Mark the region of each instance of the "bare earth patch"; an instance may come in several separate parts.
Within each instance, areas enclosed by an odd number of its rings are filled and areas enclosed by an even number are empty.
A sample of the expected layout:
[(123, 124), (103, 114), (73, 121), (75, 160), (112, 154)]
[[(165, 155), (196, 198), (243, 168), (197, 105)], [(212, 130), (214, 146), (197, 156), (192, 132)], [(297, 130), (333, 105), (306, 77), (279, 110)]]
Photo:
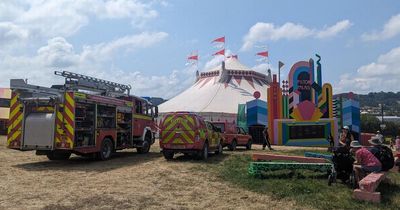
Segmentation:
[[(33, 151), (23, 152), (5, 149), (5, 138), (1, 136), (0, 144), (0, 209), (162, 209), (280, 209), (296, 209), (300, 208), (292, 201), (282, 200), (274, 200), (269, 196), (245, 190), (222, 181), (208, 172), (199, 171), (195, 169), (198, 164), (210, 164), (201, 161), (183, 160), (165, 161), (160, 152), (156, 142), (149, 154), (141, 155), (132, 150), (119, 151), (110, 161), (94, 161), (90, 159), (74, 156), (69, 161), (50, 161), (44, 156), (36, 156)], [(211, 164), (219, 164), (224, 160), (222, 159)], [(210, 158), (217, 158), (215, 155)]]

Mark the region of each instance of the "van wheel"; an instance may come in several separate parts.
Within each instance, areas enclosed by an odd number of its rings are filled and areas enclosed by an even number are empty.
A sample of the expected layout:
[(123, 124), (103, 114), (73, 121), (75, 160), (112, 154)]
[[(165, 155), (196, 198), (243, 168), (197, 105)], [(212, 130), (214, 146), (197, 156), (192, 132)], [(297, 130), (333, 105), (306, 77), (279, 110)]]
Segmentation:
[(234, 141), (230, 144), (232, 145), (229, 145), (229, 150), (232, 151), (236, 150), (237, 143), (236, 140), (232, 140)]
[(247, 142), (246, 147), (246, 149), (249, 150), (251, 150), (252, 144), (252, 140), (251, 139)]
[(172, 160), (174, 156), (174, 153), (172, 152), (167, 151), (163, 151), (163, 155), (166, 160)]
[(201, 158), (202, 160), (206, 160), (208, 157), (208, 153), (209, 149), (208, 144), (209, 143), (205, 142), (203, 148), (201, 152)]
[(215, 154), (222, 154), (223, 152), (223, 148), (221, 142), (218, 144), (218, 147), (216, 151), (215, 150)]
[(144, 154), (149, 152), (150, 148), (151, 137), (150, 135), (146, 135), (142, 147), (138, 147), (137, 150), (137, 152), (140, 154)]
[(111, 158), (113, 151), (113, 144), (110, 138), (105, 138), (102, 143), (100, 152), (97, 155), (97, 156), (99, 160), (107, 160)]
[(68, 160), (70, 158), (71, 154), (71, 152), (57, 152), (53, 151), (46, 154), (46, 155), (49, 160)]

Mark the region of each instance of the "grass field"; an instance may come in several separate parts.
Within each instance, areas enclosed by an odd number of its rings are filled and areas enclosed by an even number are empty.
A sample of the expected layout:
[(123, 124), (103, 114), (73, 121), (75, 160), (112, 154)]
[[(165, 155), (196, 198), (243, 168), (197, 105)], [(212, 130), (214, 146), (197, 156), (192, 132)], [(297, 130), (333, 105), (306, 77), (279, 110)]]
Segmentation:
[[(251, 161), (250, 155), (245, 154), (243, 155), (233, 155), (226, 159), (222, 164), (209, 166), (202, 166), (197, 170), (207, 170), (211, 173), (215, 173), (220, 179), (242, 188), (263, 194), (270, 195), (273, 199), (280, 200), (294, 200), (298, 204), (306, 208), (327, 209), (400, 209), (400, 174), (392, 172), (389, 175), (390, 181), (382, 183), (378, 189), (382, 194), (382, 204), (373, 204), (352, 200), (352, 190), (345, 184), (338, 180), (338, 183), (328, 186), (326, 173), (313, 172), (305, 170), (300, 170), (293, 172), (284, 170), (273, 172), (268, 172), (266, 178), (263, 179), (251, 177), (248, 173), (248, 166)], [(275, 154), (282, 154), (303, 155), (305, 151), (318, 152), (322, 151), (304, 150), (291, 150), (289, 151), (276, 151)]]
[(94, 161), (90, 159), (74, 156), (68, 161), (49, 161), (45, 156), (36, 156), (33, 151), (23, 152), (7, 149), (4, 145), (5, 139), (0, 139), (0, 209), (138, 209), (291, 209), (397, 209), (400, 205), (400, 179), (399, 174), (389, 174), (393, 183), (383, 183), (379, 189), (383, 196), (383, 203), (379, 205), (369, 204), (351, 199), (351, 189), (340, 183), (328, 187), (326, 174), (306, 171), (298, 171), (294, 173), (283, 171), (268, 174), (268, 179), (253, 178), (247, 174), (247, 170), (251, 154), (255, 152), (260, 153), (288, 154), (301, 155), (306, 151), (313, 151), (324, 152), (324, 149), (314, 148), (278, 147), (273, 151), (266, 150), (262, 151), (260, 146), (255, 145), (253, 150), (249, 151), (242, 149), (232, 152), (225, 150), (223, 155), (213, 155), (206, 161), (195, 160), (180, 155), (172, 161), (166, 161), (159, 152), (158, 144), (153, 145), (150, 154), (140, 155), (132, 150), (126, 150), (119, 152), (109, 161)]

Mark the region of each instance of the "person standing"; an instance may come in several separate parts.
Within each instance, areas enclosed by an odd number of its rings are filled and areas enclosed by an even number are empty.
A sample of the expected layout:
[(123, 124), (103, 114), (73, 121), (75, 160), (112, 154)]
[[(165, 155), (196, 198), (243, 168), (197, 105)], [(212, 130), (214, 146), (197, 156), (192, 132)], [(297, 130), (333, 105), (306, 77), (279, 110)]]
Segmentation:
[(396, 136), (395, 145), (395, 147), (396, 151), (400, 153), (400, 136)]
[(385, 143), (384, 142), (384, 137), (379, 130), (375, 133), (377, 133), (376, 136), (378, 138), (379, 138), (381, 144)]
[(273, 150), (271, 146), (268, 132), (268, 126), (266, 126), (263, 132), (263, 145), (262, 149), (265, 150), (265, 148), (267, 145), (269, 149), (272, 150)]

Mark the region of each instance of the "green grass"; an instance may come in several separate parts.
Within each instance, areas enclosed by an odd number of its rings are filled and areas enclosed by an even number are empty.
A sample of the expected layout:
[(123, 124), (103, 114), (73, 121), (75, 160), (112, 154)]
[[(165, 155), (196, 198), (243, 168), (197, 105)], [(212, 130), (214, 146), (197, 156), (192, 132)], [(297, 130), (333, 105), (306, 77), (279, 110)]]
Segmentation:
[[(303, 170), (298, 170), (294, 172), (286, 170), (265, 173), (267, 178), (261, 179), (248, 175), (248, 164), (252, 161), (249, 155), (231, 155), (217, 164), (198, 165), (198, 170), (207, 170), (216, 175), (221, 179), (231, 184), (245, 189), (272, 196), (272, 198), (279, 200), (284, 199), (296, 201), (300, 205), (304, 207), (313, 207), (319, 209), (389, 209), (400, 209), (400, 174), (390, 172), (389, 177), (392, 183), (381, 183), (378, 189), (382, 194), (382, 204), (374, 204), (358, 201), (352, 199), (352, 191), (347, 185), (343, 184), (338, 180), (338, 184), (332, 184), (332, 186), (328, 186), (326, 173), (322, 173)], [(275, 154), (285, 154), (289, 153), (293, 155), (300, 155), (304, 154), (305, 150), (296, 150), (285, 152), (275, 152)], [(317, 153), (322, 151), (313, 151)], [(213, 163), (212, 160), (207, 163)]]

